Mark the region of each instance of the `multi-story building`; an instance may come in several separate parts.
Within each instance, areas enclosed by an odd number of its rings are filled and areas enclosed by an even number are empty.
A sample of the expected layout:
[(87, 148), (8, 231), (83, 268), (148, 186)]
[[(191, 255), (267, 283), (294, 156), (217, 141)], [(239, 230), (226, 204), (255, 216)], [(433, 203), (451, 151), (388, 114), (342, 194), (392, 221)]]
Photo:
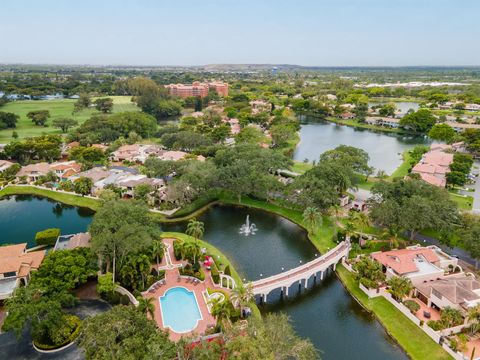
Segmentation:
[(208, 95), (210, 89), (214, 89), (219, 95), (224, 96), (228, 96), (228, 83), (217, 82), (203, 83), (197, 81), (192, 83), (191, 85), (179, 84), (172, 84), (164, 86), (169, 90), (170, 95), (178, 96), (183, 98), (192, 97), (204, 97)]

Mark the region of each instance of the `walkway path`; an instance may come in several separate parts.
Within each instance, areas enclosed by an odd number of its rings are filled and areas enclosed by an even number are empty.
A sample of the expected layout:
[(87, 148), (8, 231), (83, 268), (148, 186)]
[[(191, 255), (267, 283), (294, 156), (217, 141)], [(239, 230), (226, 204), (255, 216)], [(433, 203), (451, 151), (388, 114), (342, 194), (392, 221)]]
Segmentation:
[(262, 295), (264, 300), (269, 292), (275, 289), (285, 287), (286, 289), (286, 293), (288, 296), (288, 288), (295, 282), (304, 280), (306, 288), (308, 280), (312, 275), (315, 275), (320, 272), (321, 274), (321, 278), (323, 278), (323, 272), (327, 270), (332, 265), (334, 269), (336, 264), (342, 260), (342, 258), (347, 258), (350, 248), (350, 244), (344, 241), (322, 256), (311, 261), (303, 265), (297, 267), (286, 272), (271, 276), (267, 278), (258, 280), (252, 283), (254, 295)]

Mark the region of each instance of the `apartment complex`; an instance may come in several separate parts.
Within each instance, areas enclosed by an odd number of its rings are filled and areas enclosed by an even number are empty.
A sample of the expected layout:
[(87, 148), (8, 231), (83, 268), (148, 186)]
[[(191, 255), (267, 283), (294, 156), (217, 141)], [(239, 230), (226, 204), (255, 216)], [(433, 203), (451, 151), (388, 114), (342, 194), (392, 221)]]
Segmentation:
[(228, 96), (228, 83), (218, 82), (202, 83), (197, 81), (192, 83), (191, 85), (179, 84), (172, 84), (164, 86), (169, 90), (170, 95), (178, 96), (183, 98), (192, 97), (204, 97), (208, 95), (210, 89), (214, 89), (220, 96)]

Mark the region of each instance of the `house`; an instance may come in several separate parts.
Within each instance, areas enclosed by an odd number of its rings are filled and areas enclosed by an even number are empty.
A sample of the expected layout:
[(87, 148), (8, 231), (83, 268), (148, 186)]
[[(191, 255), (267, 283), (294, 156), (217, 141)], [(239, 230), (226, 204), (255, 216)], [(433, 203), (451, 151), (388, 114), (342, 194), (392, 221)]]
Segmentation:
[(112, 153), (112, 157), (113, 161), (124, 161), (137, 162), (144, 163), (149, 156), (160, 156), (163, 152), (161, 147), (157, 145), (131, 144), (133, 145), (124, 145), (120, 146), (117, 150)]
[(165, 187), (165, 181), (162, 179), (153, 178), (149, 178), (144, 175), (129, 175), (122, 177), (118, 178), (115, 184), (123, 190), (123, 196), (134, 197), (134, 190), (136, 186), (143, 185), (149, 185), (155, 190)]
[(38, 269), (45, 256), (46, 250), (27, 252), (27, 243), (18, 244), (0, 247), (0, 300), (10, 297), (14, 290), (22, 281), (25, 286), (29, 282), (31, 272)]
[(339, 205), (342, 207), (346, 207), (349, 203), (350, 200), (348, 196), (346, 195), (345, 195), (339, 198)]
[(110, 172), (107, 170), (101, 167), (94, 167), (94, 168), (78, 173), (71, 177), (70, 180), (73, 181), (81, 177), (86, 177), (91, 179), (93, 183), (95, 183), (109, 176)]
[(367, 206), (366, 202), (362, 200), (358, 199), (356, 199), (351, 202), (351, 206), (350, 208), (351, 210), (362, 211), (366, 210)]
[(67, 179), (72, 176), (80, 172), (81, 170), (81, 165), (77, 163), (74, 161), (68, 161), (66, 162), (60, 162), (54, 163), (50, 165), (50, 171), (54, 172), (59, 178), (63, 179)]
[(376, 252), (369, 254), (372, 258), (384, 266), (387, 280), (393, 277), (402, 276), (408, 278), (415, 284), (443, 277), (446, 271), (453, 269), (457, 266), (457, 259), (450, 256), (435, 246), (424, 247), (418, 246), (412, 246), (405, 249), (394, 250), (383, 252)]
[(5, 160), (0, 160), (0, 173), (6, 170), (11, 167), (15, 163)]
[(188, 153), (181, 151), (165, 151), (158, 157), (161, 158), (163, 160), (173, 161), (177, 161), (185, 158), (188, 154)]
[(55, 244), (54, 251), (61, 250), (69, 250), (82, 247), (90, 247), (90, 243), (91, 237), (89, 233), (76, 233), (78, 234), (63, 235), (59, 236)]
[(254, 100), (249, 103), (252, 109), (252, 114), (255, 114), (263, 112), (269, 112), (271, 109), (271, 105), (270, 103), (263, 100)]
[(425, 281), (415, 285), (415, 293), (416, 297), (430, 307), (441, 309), (448, 307), (454, 308), (463, 311), (480, 304), (480, 283), (473, 274), (466, 275), (464, 274), (457, 274), (430, 281)]
[(413, 167), (412, 172), (420, 175), (420, 178), (424, 181), (432, 185), (440, 187), (446, 187), (446, 174), (451, 171), (449, 167), (453, 160), (453, 154), (445, 152), (455, 149), (451, 146), (438, 144), (432, 144), (429, 152), (425, 153), (420, 161)]
[(365, 122), (370, 125), (385, 126), (383, 127), (398, 128), (400, 125), (400, 119), (387, 117), (367, 117), (365, 121)]
[(480, 124), (470, 123), (461, 123), (452, 121), (448, 121), (444, 123), (450, 126), (457, 132), (461, 132), (467, 129), (480, 129)]
[(49, 164), (45, 162), (41, 162), (41, 163), (32, 164), (28, 165), (22, 167), (16, 175), (16, 178), (19, 179), (25, 177), (26, 177), (27, 182), (34, 182), (38, 180), (41, 176), (46, 176), (51, 169)]
[(349, 112), (345, 112), (341, 114), (338, 117), (345, 120), (348, 119), (353, 119), (357, 116), (353, 113)]

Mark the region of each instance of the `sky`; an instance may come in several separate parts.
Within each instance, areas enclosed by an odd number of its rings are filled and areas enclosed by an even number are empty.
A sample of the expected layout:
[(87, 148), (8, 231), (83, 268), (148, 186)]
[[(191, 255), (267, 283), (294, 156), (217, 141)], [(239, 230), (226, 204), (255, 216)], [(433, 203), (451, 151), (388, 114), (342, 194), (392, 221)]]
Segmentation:
[(217, 64), (291, 64), (310, 66), (394, 66), (417, 65), (480, 65), (480, 0), (186, 0), (26, 0), (18, 1), (0, 0), (0, 63), (120, 65), (194, 65)]

